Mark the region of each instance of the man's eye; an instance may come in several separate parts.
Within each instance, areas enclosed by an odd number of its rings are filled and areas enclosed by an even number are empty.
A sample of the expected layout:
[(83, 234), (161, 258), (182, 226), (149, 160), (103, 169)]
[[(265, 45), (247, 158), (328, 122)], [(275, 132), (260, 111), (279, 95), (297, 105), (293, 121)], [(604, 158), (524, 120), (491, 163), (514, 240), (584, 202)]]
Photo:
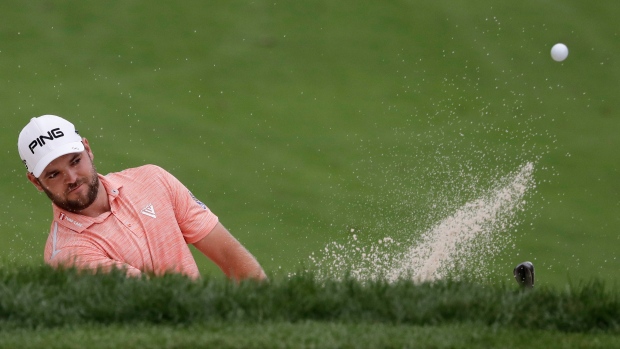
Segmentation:
[(51, 179), (55, 178), (58, 174), (59, 173), (53, 173), (49, 175), (48, 178)]
[(81, 158), (78, 158), (73, 161), (73, 165), (77, 165), (81, 160)]

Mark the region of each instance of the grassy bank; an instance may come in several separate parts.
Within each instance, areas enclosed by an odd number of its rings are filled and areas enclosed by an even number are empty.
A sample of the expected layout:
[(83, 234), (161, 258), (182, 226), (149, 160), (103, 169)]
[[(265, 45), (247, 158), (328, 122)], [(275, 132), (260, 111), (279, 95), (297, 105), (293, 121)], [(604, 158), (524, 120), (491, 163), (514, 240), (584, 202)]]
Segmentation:
[(418, 326), (464, 324), (484, 326), (572, 332), (597, 332), (620, 333), (620, 298), (617, 290), (605, 288), (602, 282), (595, 281), (560, 290), (544, 287), (528, 291), (518, 289), (516, 285), (494, 286), (462, 281), (446, 281), (416, 284), (406, 280), (390, 284), (380, 281), (362, 283), (353, 279), (317, 281), (311, 274), (302, 274), (288, 278), (276, 278), (266, 284), (244, 283), (236, 285), (222, 279), (205, 278), (196, 282), (174, 275), (149, 279), (129, 279), (118, 273), (107, 275), (80, 275), (72, 270), (54, 271), (46, 267), (12, 270), (0, 269), (0, 326), (6, 329), (23, 327), (38, 328), (88, 324), (103, 325), (116, 325), (146, 323), (171, 325), (208, 324), (230, 324), (294, 323), (313, 321), (359, 324), (414, 325)]
[(130, 348), (193, 348), (206, 347), (229, 348), (263, 348), (267, 349), (282, 348), (319, 348), (323, 349), (338, 348), (398, 348), (479, 349), (500, 348), (525, 349), (614, 348), (620, 344), (617, 334), (605, 333), (570, 333), (529, 329), (509, 329), (467, 324), (424, 326), (373, 324), (362, 323), (358, 324), (327, 322), (305, 321), (296, 323), (267, 322), (259, 324), (195, 324), (183, 326), (140, 324), (99, 326), (88, 325), (41, 329), (34, 331), (16, 329), (0, 331), (0, 346), (9, 348), (38, 349), (77, 349), (86, 348), (97, 349)]
[(191, 348), (201, 346), (215, 346), (223, 348), (378, 348), (382, 347), (485, 348), (610, 348), (620, 344), (620, 300), (618, 290), (595, 281), (561, 289), (544, 287), (526, 291), (513, 284), (500, 286), (461, 281), (415, 284), (407, 280), (390, 284), (378, 281), (365, 283), (353, 280), (316, 280), (309, 273), (286, 278), (275, 278), (264, 284), (249, 283), (235, 284), (223, 279), (204, 278), (196, 282), (174, 275), (149, 279), (127, 279), (120, 273), (104, 275), (80, 275), (72, 270), (56, 271), (46, 267), (0, 268), (0, 346), (26, 348)]

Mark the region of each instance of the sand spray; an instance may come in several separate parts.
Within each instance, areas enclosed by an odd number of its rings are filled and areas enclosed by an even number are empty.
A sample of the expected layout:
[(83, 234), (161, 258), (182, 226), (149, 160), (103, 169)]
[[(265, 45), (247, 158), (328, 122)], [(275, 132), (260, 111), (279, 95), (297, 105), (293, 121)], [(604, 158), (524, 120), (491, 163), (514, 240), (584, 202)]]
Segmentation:
[(347, 274), (356, 279), (363, 280), (383, 279), (394, 281), (403, 278), (409, 278), (420, 282), (437, 280), (450, 276), (468, 275), (470, 277), (484, 277), (488, 270), (486, 263), (511, 243), (511, 233), (519, 224), (519, 212), (524, 210), (526, 205), (526, 193), (536, 186), (533, 178), (534, 164), (528, 161), (515, 171), (499, 179), (477, 197), (461, 206), (418, 236), (406, 241), (401, 241), (389, 236), (385, 236), (370, 244), (361, 242), (354, 230), (346, 243), (331, 242), (320, 252), (310, 256), (311, 263), (316, 267), (318, 278), (340, 279)]

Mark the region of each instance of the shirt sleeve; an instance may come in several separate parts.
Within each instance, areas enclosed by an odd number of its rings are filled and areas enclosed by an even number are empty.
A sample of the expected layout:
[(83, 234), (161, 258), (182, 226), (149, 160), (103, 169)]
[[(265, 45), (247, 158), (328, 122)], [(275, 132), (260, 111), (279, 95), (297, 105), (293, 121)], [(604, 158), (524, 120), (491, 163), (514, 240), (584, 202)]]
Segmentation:
[(192, 244), (200, 240), (210, 233), (219, 221), (217, 216), (203, 203), (198, 199), (173, 175), (162, 169), (163, 177), (170, 194), (176, 218), (185, 240), (188, 244)]

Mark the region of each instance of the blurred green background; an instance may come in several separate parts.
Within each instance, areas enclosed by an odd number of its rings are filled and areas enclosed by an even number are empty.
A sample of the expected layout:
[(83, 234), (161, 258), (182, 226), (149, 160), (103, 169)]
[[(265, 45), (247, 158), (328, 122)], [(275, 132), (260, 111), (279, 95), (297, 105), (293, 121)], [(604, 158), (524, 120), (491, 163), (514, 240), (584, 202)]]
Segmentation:
[[(108, 173), (148, 163), (160, 165), (175, 175), (219, 216), (224, 225), (253, 252), (269, 273), (284, 274), (312, 265), (307, 258), (332, 241), (347, 242), (353, 229), (364, 243), (390, 236), (401, 243), (401, 250), (428, 228), (527, 162), (534, 162), (536, 187), (528, 193), (524, 211), (517, 214), (518, 227), (495, 232), (501, 239), (501, 253), (488, 261), (490, 277), (509, 282), (513, 266), (527, 259), (535, 263), (539, 283), (563, 286), (566, 282), (597, 277), (616, 283), (620, 263), (619, 102), (619, 3), (548, 0), (511, 2), (443, 0), (435, 1), (295, 1), (159, 2), (137, 1), (6, 1), (0, 2), (0, 91), (3, 121), (0, 127), (4, 168), (0, 173), (0, 250), (4, 263), (40, 264), (51, 217), (50, 202), (27, 182), (16, 148), (17, 134), (31, 117), (52, 113), (68, 118), (92, 144), (99, 173)], [(569, 46), (570, 56), (562, 63), (553, 61), (548, 52), (557, 41)], [(203, 258), (197, 258), (204, 273), (214, 272), (216, 268)]]

